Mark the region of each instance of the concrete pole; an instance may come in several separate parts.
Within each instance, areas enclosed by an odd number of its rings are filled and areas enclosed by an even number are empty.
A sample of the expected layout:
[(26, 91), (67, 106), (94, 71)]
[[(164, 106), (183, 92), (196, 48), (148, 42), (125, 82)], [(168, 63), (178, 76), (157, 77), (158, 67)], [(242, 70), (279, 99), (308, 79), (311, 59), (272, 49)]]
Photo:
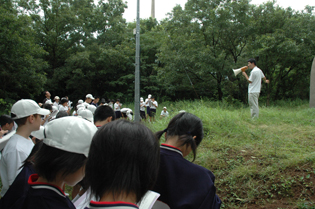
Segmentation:
[(140, 0), (137, 0), (137, 14), (136, 33), (136, 45), (135, 64), (135, 99), (134, 106), (135, 104), (134, 111), (134, 120), (137, 122), (141, 121), (140, 120), (140, 19), (139, 15), (140, 11)]
[(312, 64), (311, 74), (310, 85), (310, 108), (315, 108), (315, 57)]
[(155, 0), (152, 0), (151, 5), (151, 16), (154, 20), (155, 16)]

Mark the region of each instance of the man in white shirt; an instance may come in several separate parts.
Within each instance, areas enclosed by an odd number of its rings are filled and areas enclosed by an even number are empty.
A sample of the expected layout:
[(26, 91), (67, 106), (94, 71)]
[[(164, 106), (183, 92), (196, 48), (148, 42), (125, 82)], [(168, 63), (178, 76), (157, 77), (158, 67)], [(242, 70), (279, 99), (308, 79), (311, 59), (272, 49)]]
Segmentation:
[(160, 119), (163, 118), (165, 118), (169, 116), (169, 114), (166, 107), (163, 107), (163, 109), (160, 115)]
[(40, 108), (38, 104), (34, 101), (29, 99), (23, 99), (18, 101), (12, 106), (11, 113), (11, 118), (14, 119), (18, 126), (16, 132), (9, 140), (5, 146), (2, 152), (2, 156), (0, 162), (0, 173), (1, 179), (3, 186), (1, 192), (1, 196), (3, 197), (18, 174), (23, 161), (27, 158), (31, 151), (34, 145), (32, 141), (29, 137), (32, 131), (36, 131), (40, 129), (41, 119), (41, 115), (46, 115), (50, 114), (50, 111), (45, 109)]
[(116, 99), (116, 104), (115, 102), (114, 107), (115, 115), (116, 119), (118, 119), (122, 117), (121, 111), (120, 107), (121, 109), (122, 104), (121, 104), (119, 99)]
[(256, 65), (256, 60), (252, 58), (248, 60), (248, 67), (252, 70), (250, 74), (250, 77), (247, 76), (246, 72), (241, 73), (243, 74), (243, 75), (249, 83), (248, 90), (248, 100), (251, 111), (251, 116), (252, 118), (257, 117), (258, 119), (259, 115), (259, 107), (258, 100), (261, 89), (261, 79), (263, 79), (265, 83), (269, 84), (269, 80), (267, 80), (265, 76), (261, 70)]

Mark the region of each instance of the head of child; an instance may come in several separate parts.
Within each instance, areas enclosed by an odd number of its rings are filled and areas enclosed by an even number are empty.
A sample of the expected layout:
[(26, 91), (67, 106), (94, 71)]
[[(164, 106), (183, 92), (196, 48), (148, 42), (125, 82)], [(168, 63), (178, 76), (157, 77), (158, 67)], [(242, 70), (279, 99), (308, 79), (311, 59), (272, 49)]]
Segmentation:
[(90, 104), (94, 99), (95, 98), (91, 95), (93, 94), (88, 94), (87, 93), (85, 102)]
[(68, 104), (68, 99), (67, 99), (64, 97), (63, 97), (60, 102), (61, 105), (63, 106), (67, 106)]
[(39, 130), (41, 122), (41, 115), (47, 115), (51, 113), (49, 110), (41, 108), (39, 106), (35, 101), (28, 99), (23, 99), (18, 101), (12, 106), (11, 111), (11, 118), (14, 119), (18, 126), (17, 132), (23, 131), (27, 136), (27, 132), (29, 136), (32, 131), (34, 131)]
[(14, 125), (14, 121), (10, 116), (6, 115), (1, 115), (0, 118), (0, 122), (1, 128), (2, 130), (6, 130), (11, 131)]
[(92, 138), (97, 129), (93, 124), (81, 118), (71, 116), (67, 117), (59, 118), (50, 122), (45, 126), (43, 144), (41, 148), (37, 153), (35, 157), (35, 169), (39, 176), (38, 182), (44, 182), (53, 184), (60, 187), (65, 183), (70, 186), (73, 186), (83, 179), (85, 173), (84, 170)]
[(151, 101), (154, 102), (155, 101), (155, 97), (153, 96), (151, 96)]
[(116, 103), (119, 104), (120, 103), (120, 99), (116, 99)]
[(188, 155), (192, 150), (193, 154), (193, 161), (195, 160), (196, 154), (196, 150), (203, 138), (204, 133), (203, 132), (203, 127), (201, 119), (190, 113), (184, 112), (178, 114), (172, 118), (165, 130), (157, 132), (156, 135), (159, 140), (163, 133), (165, 134), (166, 143), (170, 144), (182, 150), (184, 157)]
[(157, 176), (159, 163), (159, 145), (158, 141), (152, 132), (145, 126), (141, 124), (130, 122), (126, 120), (117, 120), (103, 126), (97, 131), (92, 140), (88, 160), (86, 166), (86, 175), (85, 177), (91, 188), (92, 194), (102, 201), (121, 201), (134, 203), (139, 202), (147, 191), (153, 187)]
[(103, 105), (105, 106), (100, 106), (95, 110), (94, 115), (94, 124), (97, 126), (102, 126), (114, 120), (115, 120), (115, 114), (113, 109), (107, 105)]

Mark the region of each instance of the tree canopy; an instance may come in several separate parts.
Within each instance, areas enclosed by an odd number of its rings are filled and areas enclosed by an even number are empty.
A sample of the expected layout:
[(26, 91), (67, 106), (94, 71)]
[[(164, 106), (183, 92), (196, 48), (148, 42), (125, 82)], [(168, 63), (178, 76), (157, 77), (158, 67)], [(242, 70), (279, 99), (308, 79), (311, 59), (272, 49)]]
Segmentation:
[[(270, 85), (264, 85), (261, 94), (266, 101), (284, 99), (308, 99), (311, 63), (315, 55), (315, 24), (314, 7), (308, 6), (302, 11), (295, 11), (290, 8), (282, 8), (269, 1), (258, 6), (250, 4), (249, 0), (211, 0), (188, 0), (184, 8), (177, 5), (161, 23), (151, 18), (141, 20), (141, 95), (154, 94), (158, 100), (197, 99), (204, 97), (214, 100), (226, 100), (230, 102), (246, 102), (247, 92), (247, 82), (241, 75), (235, 77), (232, 70), (247, 65), (247, 60), (253, 57), (266, 76), (270, 81)], [(121, 0), (101, 0), (97, 2), (90, 0), (41, 0), (37, 1), (31, 0), (5, 1), (1, 0), (0, 9), (0, 74), (1, 79), (0, 97), (9, 102), (23, 98), (40, 99), (42, 91), (49, 90), (54, 95), (63, 96), (67, 95), (73, 99), (83, 99), (85, 94), (90, 93), (106, 98), (119, 98), (123, 101), (133, 100), (134, 84), (135, 37), (133, 33), (135, 22), (127, 23), (123, 16), (127, 4)]]

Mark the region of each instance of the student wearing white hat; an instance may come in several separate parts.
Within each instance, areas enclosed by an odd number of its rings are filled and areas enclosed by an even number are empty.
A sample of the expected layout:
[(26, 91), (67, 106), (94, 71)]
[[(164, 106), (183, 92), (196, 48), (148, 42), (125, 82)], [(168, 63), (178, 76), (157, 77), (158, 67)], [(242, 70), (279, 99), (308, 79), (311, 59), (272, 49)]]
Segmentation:
[(82, 104), (86, 107), (85, 108), (89, 107), (87, 106), (91, 104), (91, 103), (94, 99), (95, 98), (91, 95), (93, 94), (87, 94), (86, 97), (85, 102)]
[(67, 208), (76, 209), (72, 203), (61, 188), (66, 184), (70, 186), (73, 186), (83, 179), (85, 172), (85, 164), (87, 159), (92, 138), (97, 129), (94, 124), (78, 117), (69, 116), (57, 119), (52, 121), (45, 126), (43, 144), (41, 148), (37, 153), (35, 157), (35, 169), (37, 173), (30, 176), (28, 181), (30, 186), (24, 205), (24, 208)]
[(146, 106), (142, 97), (140, 99), (140, 114), (142, 120), (143, 118), (146, 122), (146, 117), (145, 110)]
[(147, 113), (146, 117), (149, 117), (150, 115), (150, 107), (152, 102), (151, 101), (151, 96), (153, 95), (149, 94), (147, 99), (145, 100), (145, 104), (147, 108)]
[(55, 102), (53, 103), (53, 107), (54, 105), (58, 110), (59, 108), (59, 103), (60, 99), (59, 96), (55, 96), (54, 98)]
[(163, 118), (165, 118), (169, 116), (169, 112), (168, 112), (166, 107), (163, 107), (163, 109), (160, 115), (160, 119)]
[(46, 115), (50, 114), (50, 111), (45, 109), (40, 108), (38, 104), (34, 101), (29, 99), (23, 99), (18, 101), (12, 106), (11, 113), (11, 118), (14, 119), (18, 126), (16, 132), (7, 142), (2, 152), (2, 156), (0, 162), (0, 174), (3, 187), (2, 186), (1, 195), (3, 197), (10, 186), (13, 182), (18, 173), (20, 172), (22, 163), (27, 157), (30, 153), (34, 145), (32, 141), (29, 137), (32, 131), (39, 130), (41, 122), (42, 122), (41, 115)]

